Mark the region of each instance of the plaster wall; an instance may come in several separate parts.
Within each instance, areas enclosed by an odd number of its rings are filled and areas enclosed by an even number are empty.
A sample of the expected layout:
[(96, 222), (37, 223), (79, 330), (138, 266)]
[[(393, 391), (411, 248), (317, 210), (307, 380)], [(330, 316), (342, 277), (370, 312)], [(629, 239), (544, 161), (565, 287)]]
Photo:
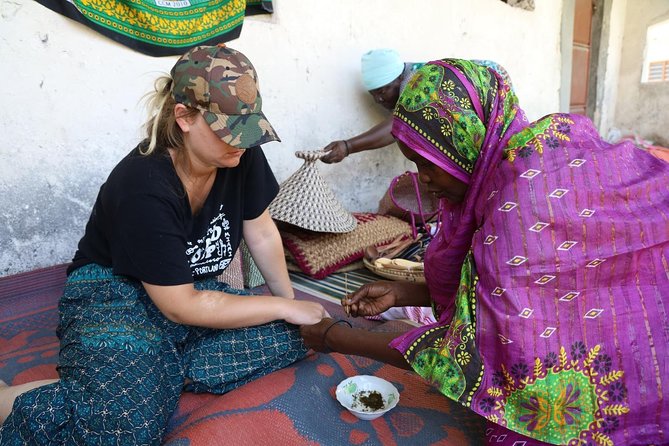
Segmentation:
[[(150, 89), (156, 75), (170, 70), (177, 57), (155, 58), (136, 53), (29, 0), (0, 0), (0, 121), (3, 137), (0, 143), (0, 276), (70, 261), (84, 229), (95, 195), (111, 169), (141, 138), (140, 126), (146, 118), (139, 98)], [(537, 2), (534, 11), (514, 8), (498, 0), (423, 0), (420, 5), (402, 0), (339, 0), (335, 2), (275, 0), (275, 13), (270, 16), (257, 16), (246, 19), (241, 36), (228, 44), (248, 55), (259, 72), (265, 112), (279, 133), (283, 142), (267, 144), (264, 149), (279, 181), (283, 181), (302, 164), (293, 154), (297, 150), (318, 150), (332, 140), (350, 137), (369, 128), (385, 115), (360, 85), (359, 56), (370, 48), (395, 47), (407, 61), (423, 61), (444, 57), (492, 59), (507, 67), (528, 117), (533, 120), (558, 109), (560, 82), (560, 23), (562, 0)], [(413, 167), (395, 146), (352, 156), (337, 165), (318, 165), (321, 172), (343, 203), (352, 211), (374, 211), (392, 177)]]
[(643, 65), (646, 48), (646, 33), (649, 26), (669, 19), (669, 3), (665, 0), (644, 0), (640, 2), (628, 2), (627, 7), (621, 57), (620, 73), (617, 91), (617, 101), (614, 124), (623, 134), (635, 133), (642, 137), (663, 145), (669, 145), (669, 109), (667, 105), (669, 101), (669, 82), (642, 82)]
[(625, 16), (628, 0), (605, 0), (599, 3), (603, 10), (601, 28), (596, 31), (600, 33), (599, 53), (593, 56), (597, 57), (596, 84), (595, 98), (593, 114), (593, 121), (600, 134), (607, 136), (613, 126), (616, 106), (617, 104), (618, 82), (620, 71), (621, 55), (625, 26)]

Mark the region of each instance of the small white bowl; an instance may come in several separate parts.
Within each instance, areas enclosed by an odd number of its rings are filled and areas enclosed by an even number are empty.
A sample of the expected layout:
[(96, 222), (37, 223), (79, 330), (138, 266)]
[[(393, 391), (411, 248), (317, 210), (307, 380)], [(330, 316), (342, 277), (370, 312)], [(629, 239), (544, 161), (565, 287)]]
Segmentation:
[[(357, 375), (344, 380), (337, 386), (335, 395), (340, 404), (359, 419), (366, 420), (372, 420), (381, 416), (396, 406), (399, 400), (399, 393), (396, 387), (386, 380), (374, 376), (364, 375)], [(366, 399), (373, 398), (378, 396), (371, 392), (378, 392), (382, 399), (383, 408), (375, 410), (364, 403)]]

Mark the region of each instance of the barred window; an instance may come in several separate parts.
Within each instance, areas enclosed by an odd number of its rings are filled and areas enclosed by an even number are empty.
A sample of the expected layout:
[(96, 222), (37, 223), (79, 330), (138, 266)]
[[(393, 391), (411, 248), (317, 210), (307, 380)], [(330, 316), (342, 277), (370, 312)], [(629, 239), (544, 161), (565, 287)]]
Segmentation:
[(646, 44), (642, 74), (642, 82), (652, 83), (669, 81), (669, 19), (665, 19), (657, 22), (651, 25), (647, 28), (646, 39)]
[(669, 81), (669, 60), (662, 61), (650, 62), (648, 70), (648, 82), (663, 81)]

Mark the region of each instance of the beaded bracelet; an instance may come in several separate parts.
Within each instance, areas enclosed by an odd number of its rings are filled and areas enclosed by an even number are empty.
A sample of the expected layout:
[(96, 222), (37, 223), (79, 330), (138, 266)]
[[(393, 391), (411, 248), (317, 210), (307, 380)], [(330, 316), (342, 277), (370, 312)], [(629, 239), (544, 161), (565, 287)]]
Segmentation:
[(326, 342), (326, 338), (327, 334), (332, 327), (340, 323), (342, 323), (346, 324), (351, 328), (352, 328), (352, 324), (345, 320), (341, 319), (332, 323), (324, 332), (322, 339), (322, 344), (327, 348), (331, 350), (329, 346), (328, 346)]
[(351, 146), (348, 140), (344, 140), (344, 141), (346, 148), (346, 156), (350, 155), (351, 150)]

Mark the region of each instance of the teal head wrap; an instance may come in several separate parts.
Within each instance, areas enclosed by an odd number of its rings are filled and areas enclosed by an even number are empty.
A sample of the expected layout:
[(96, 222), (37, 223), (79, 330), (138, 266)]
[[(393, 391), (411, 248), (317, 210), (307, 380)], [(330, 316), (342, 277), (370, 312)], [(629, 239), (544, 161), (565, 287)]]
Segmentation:
[(385, 86), (395, 80), (404, 71), (404, 64), (397, 51), (390, 49), (376, 49), (368, 52), (363, 55), (361, 59), (361, 68), (363, 85), (369, 91)]

